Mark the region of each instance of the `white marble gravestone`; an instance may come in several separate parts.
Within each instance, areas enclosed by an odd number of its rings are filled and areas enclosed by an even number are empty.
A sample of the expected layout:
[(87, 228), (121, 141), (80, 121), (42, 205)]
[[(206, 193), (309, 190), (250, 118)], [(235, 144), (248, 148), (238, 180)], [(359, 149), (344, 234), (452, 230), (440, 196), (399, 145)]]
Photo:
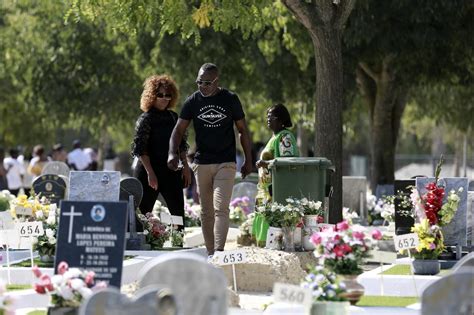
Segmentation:
[[(468, 182), (467, 178), (456, 177), (454, 178), (440, 178), (437, 183), (445, 187), (445, 194), (444, 201), (446, 201), (448, 194), (451, 190), (457, 191), (461, 187), (463, 188), (458, 209), (452, 221), (448, 225), (443, 227), (444, 241), (445, 245), (450, 246), (467, 246), (467, 226), (468, 228), (467, 219), (467, 194)], [(424, 178), (418, 177), (416, 180), (416, 187), (421, 196), (427, 191), (425, 187), (428, 183), (433, 182), (435, 178)]]
[(367, 219), (368, 214), (367, 213), (366, 201), (367, 189), (367, 180), (365, 176), (343, 176), (343, 206), (347, 207), (358, 214), (361, 219)]
[(454, 315), (472, 315), (474, 310), (474, 270), (462, 268), (457, 272), (445, 276), (428, 286), (423, 292), (421, 299), (422, 304), (421, 313), (423, 315)]
[(143, 288), (150, 285), (155, 285), (168, 288), (172, 291), (175, 298), (178, 309), (178, 314), (183, 315), (191, 314), (196, 315), (227, 315), (227, 286), (225, 277), (223, 271), (206, 262), (203, 258), (195, 254), (187, 253), (170, 253), (158, 257), (146, 263), (139, 273), (139, 287)]
[(69, 181), (69, 200), (74, 201), (110, 201), (114, 202), (119, 201), (120, 187), (120, 172), (109, 171), (105, 172), (101, 171), (71, 171)]
[(79, 310), (79, 315), (124, 315), (135, 314), (146, 315), (150, 314), (163, 315), (178, 315), (176, 308), (176, 302), (170, 290), (154, 286), (150, 286), (138, 291), (131, 300), (117, 289), (110, 288), (97, 292), (87, 299), (81, 306)]
[(63, 176), (68, 177), (70, 172), (70, 169), (66, 163), (58, 161), (54, 161), (46, 163), (42, 170), (41, 175), (50, 174), (59, 175)]

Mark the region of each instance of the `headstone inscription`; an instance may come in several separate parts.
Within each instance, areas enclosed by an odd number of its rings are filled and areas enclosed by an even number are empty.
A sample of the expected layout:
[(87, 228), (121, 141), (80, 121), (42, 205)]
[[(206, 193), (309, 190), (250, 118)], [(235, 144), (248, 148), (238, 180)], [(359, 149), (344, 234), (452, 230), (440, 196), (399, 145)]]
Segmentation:
[(127, 202), (84, 202), (62, 201), (61, 206), (55, 262), (55, 270), (57, 271), (58, 264), (63, 261), (67, 262), (69, 266), (94, 271), (97, 279), (108, 282), (110, 286), (120, 287), (124, 253), (127, 207)]
[(343, 176), (343, 206), (348, 208), (356, 212), (359, 216), (364, 223), (368, 216), (366, 204), (367, 190), (367, 180), (365, 176)]
[(430, 315), (434, 314), (441, 315), (447, 315), (456, 314), (471, 315), (474, 311), (474, 269), (463, 269), (445, 276), (431, 284), (424, 290), (421, 299), (421, 315)]
[(53, 161), (45, 164), (45, 166), (43, 167), (41, 175), (51, 174), (64, 176), (68, 178), (70, 171), (70, 169), (66, 163), (58, 161)]
[(120, 185), (120, 172), (84, 171), (71, 171), (69, 181), (69, 200), (74, 201), (119, 201)]
[[(458, 178), (440, 178), (438, 184), (445, 187), (445, 201), (449, 192), (452, 190), (458, 191), (462, 186), (463, 190), (460, 197), (458, 209), (453, 219), (448, 225), (443, 227), (444, 243), (447, 246), (467, 246), (467, 178), (463, 178), (458, 177)], [(416, 187), (421, 196), (426, 193), (426, 185), (429, 183), (434, 181), (434, 178), (416, 178)]]
[(143, 288), (149, 285), (157, 285), (166, 287), (170, 289), (175, 297), (178, 308), (178, 314), (209, 315), (227, 315), (227, 286), (225, 277), (223, 271), (206, 262), (203, 258), (195, 254), (187, 253), (170, 253), (156, 258), (146, 263), (139, 273), (139, 287)]
[(44, 196), (49, 199), (51, 203), (57, 203), (65, 198), (66, 190), (66, 183), (63, 178), (58, 175), (50, 174), (44, 174), (46, 175), (41, 175), (37, 177), (34, 181), (32, 185), (33, 190), (37, 195)]
[(140, 290), (134, 295), (133, 299), (129, 299), (126, 295), (122, 294), (117, 289), (109, 288), (95, 293), (82, 304), (79, 310), (79, 315), (120, 315), (139, 314), (146, 315), (150, 314), (163, 315), (178, 315), (177, 310), (176, 302), (172, 292), (168, 289), (157, 286), (150, 286)]
[(395, 180), (394, 184), (395, 190), (395, 195), (398, 197), (394, 199), (395, 215), (395, 234), (398, 235), (411, 233), (411, 229), (414, 225), (414, 218), (407, 214), (412, 212), (412, 208), (411, 203), (407, 204), (401, 197), (402, 195), (409, 197), (411, 192), (411, 188), (416, 184), (414, 178), (409, 180)]

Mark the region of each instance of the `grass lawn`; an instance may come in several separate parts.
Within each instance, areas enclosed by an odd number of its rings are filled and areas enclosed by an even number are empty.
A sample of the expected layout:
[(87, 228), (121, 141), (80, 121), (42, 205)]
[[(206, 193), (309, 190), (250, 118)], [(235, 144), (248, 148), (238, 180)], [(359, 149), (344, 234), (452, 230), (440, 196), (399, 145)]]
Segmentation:
[(22, 290), (30, 289), (32, 288), (31, 285), (26, 285), (10, 284), (12, 285), (7, 285), (7, 291), (11, 291)]
[[(404, 265), (398, 264), (388, 269), (384, 270), (382, 274), (385, 275), (411, 275), (410, 269), (410, 265)], [(442, 269), (438, 275), (441, 276), (448, 274), (452, 270), (448, 269)]]
[(359, 306), (363, 306), (394, 307), (405, 307), (412, 304), (419, 302), (418, 298), (414, 297), (403, 297), (381, 296), (363, 296), (360, 301), (355, 305)]
[(28, 315), (46, 315), (47, 313), (47, 311), (41, 310), (34, 310), (36, 311), (32, 311), (28, 313), (26, 314)]

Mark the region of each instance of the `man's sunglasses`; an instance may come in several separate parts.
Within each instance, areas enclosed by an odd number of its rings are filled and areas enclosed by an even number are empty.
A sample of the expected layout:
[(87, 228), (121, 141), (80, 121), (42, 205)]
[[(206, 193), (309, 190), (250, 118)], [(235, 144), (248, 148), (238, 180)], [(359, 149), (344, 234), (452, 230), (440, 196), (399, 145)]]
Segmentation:
[(172, 94), (157, 93), (156, 96), (157, 98), (171, 100), (172, 98)]
[(218, 78), (217, 76), (215, 79), (211, 81), (201, 80), (197, 80), (196, 83), (198, 86), (209, 86), (213, 84)]

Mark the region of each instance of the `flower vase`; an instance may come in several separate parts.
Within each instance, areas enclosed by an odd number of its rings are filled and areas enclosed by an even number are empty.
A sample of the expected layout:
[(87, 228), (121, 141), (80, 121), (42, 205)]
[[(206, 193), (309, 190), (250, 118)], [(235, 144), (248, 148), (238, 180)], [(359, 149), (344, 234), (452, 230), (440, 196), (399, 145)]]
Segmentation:
[(437, 260), (414, 259), (411, 266), (413, 273), (417, 275), (435, 275), (439, 273), (440, 271), (440, 262)]
[(313, 315), (347, 315), (349, 314), (350, 304), (349, 302), (336, 302), (328, 301), (326, 302), (313, 302), (310, 314)]
[(54, 256), (45, 254), (46, 255), (40, 255), (40, 261), (44, 263), (53, 263), (54, 261)]
[(349, 301), (351, 305), (355, 305), (360, 299), (364, 294), (364, 288), (357, 280), (358, 275), (340, 275), (342, 276), (341, 283), (345, 284), (346, 290), (347, 291), (344, 293), (340, 295), (345, 298)]
[(283, 245), (283, 250), (287, 252), (293, 252), (295, 251), (294, 232), (295, 228), (293, 227), (282, 227)]
[(48, 307), (47, 314), (48, 315), (77, 315), (79, 309), (74, 307), (63, 307), (51, 306), (53, 307)]

